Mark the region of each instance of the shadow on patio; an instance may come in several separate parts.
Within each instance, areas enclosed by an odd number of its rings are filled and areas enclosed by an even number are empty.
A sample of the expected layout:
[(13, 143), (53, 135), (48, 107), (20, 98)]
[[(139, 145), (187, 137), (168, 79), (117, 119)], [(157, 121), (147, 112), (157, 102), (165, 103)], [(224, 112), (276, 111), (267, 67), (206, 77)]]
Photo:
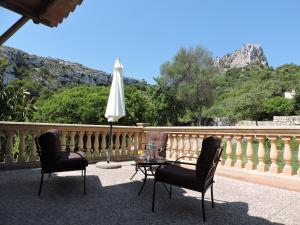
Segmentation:
[[(148, 180), (141, 195), (138, 198), (137, 193), (141, 184), (142, 174), (137, 174), (134, 181), (128, 181), (134, 170), (130, 162), (124, 162), (121, 169), (111, 170), (96, 169), (95, 165), (89, 165), (87, 172), (87, 195), (83, 196), (83, 183), (80, 171), (53, 174), (49, 180), (46, 176), (41, 197), (37, 196), (40, 174), (40, 169), (33, 169), (1, 171), (0, 176), (0, 211), (1, 225), (22, 224), (65, 224), (82, 224), (87, 225), (96, 224), (202, 224), (200, 193), (180, 188), (174, 188), (173, 198), (170, 200), (162, 185), (157, 185), (157, 200), (155, 213), (151, 213), (152, 187), (152, 179)], [(216, 177), (215, 194), (215, 209), (211, 208), (209, 194), (207, 194), (206, 204), (207, 224), (296, 224), (299, 219), (297, 204), (292, 204), (300, 201), (300, 193), (287, 191), (270, 187), (243, 182), (221, 177)]]

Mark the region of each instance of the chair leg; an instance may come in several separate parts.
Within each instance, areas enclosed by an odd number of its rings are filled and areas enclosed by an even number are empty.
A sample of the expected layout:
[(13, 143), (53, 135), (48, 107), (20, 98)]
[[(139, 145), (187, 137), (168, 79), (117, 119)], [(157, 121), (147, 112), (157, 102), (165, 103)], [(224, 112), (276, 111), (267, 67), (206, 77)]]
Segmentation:
[(43, 182), (44, 173), (42, 171), (41, 173), (41, 177), (39, 189), (38, 196), (42, 195), (41, 194), (41, 193)]
[(214, 208), (214, 204), (213, 191), (213, 183), (211, 186), (211, 198), (212, 208)]
[(203, 221), (205, 222), (206, 221), (205, 214), (204, 200), (204, 197), (205, 193), (202, 193), (202, 211)]
[(172, 189), (172, 185), (170, 183), (169, 196), (170, 200), (171, 199)]
[(153, 192), (152, 206), (152, 212), (154, 212), (155, 200), (155, 196), (156, 182), (158, 181), (154, 181)]
[(85, 168), (83, 172), (84, 174), (84, 195), (86, 195), (86, 170)]

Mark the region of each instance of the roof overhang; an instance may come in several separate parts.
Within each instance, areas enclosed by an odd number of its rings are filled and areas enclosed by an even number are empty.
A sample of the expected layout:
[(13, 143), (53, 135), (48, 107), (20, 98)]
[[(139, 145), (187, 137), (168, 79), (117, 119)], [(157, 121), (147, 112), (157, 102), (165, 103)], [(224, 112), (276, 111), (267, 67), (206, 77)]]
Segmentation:
[(1, 45), (31, 18), (34, 23), (41, 23), (47, 26), (51, 27), (55, 27), (62, 23), (63, 19), (68, 17), (71, 12), (75, 10), (76, 6), (81, 4), (83, 0), (0, 0), (0, 6), (1, 6), (19, 14), (23, 17), (20, 19), (7, 30), (4, 34), (0, 36), (0, 45)]

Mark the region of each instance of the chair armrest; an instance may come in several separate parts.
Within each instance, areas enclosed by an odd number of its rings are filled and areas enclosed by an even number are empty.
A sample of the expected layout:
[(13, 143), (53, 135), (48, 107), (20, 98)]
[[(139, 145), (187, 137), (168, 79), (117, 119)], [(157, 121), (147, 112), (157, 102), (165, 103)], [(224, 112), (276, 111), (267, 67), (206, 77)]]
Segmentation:
[(165, 161), (167, 162), (160, 163), (157, 169), (155, 170), (158, 171), (159, 170), (161, 166), (165, 165), (174, 164), (181, 164), (188, 165), (197, 166), (197, 164), (195, 163), (186, 162), (178, 161)]
[(175, 161), (177, 161), (182, 158), (189, 157), (187, 158), (199, 159), (196, 157), (189, 156), (183, 155), (185, 156), (182, 156), (176, 159)]
[(157, 168), (155, 173), (159, 171), (162, 165), (163, 166), (173, 164), (178, 164), (191, 165), (195, 166), (198, 164), (194, 163), (185, 162), (177, 161), (165, 161), (167, 162), (160, 163), (158, 167), (159, 168)]
[(196, 166), (198, 164), (194, 163), (187, 162), (177, 161), (166, 161), (173, 164), (181, 164), (188, 165), (192, 165)]

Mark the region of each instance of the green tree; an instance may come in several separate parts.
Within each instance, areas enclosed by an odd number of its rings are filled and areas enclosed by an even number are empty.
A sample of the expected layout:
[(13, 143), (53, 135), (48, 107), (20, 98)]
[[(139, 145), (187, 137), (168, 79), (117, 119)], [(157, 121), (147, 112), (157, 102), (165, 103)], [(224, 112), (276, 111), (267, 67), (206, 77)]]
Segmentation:
[[(192, 121), (196, 124), (200, 125), (202, 117), (202, 112), (204, 107), (208, 107), (212, 103), (214, 86), (213, 78), (218, 72), (214, 64), (213, 58), (209, 52), (203, 48), (199, 47), (188, 49), (181, 48), (172, 61), (164, 63), (161, 67), (161, 73), (158, 84), (163, 86), (164, 88), (169, 87), (170, 95), (175, 97), (176, 102), (172, 104), (181, 105), (185, 108), (185, 115), (188, 115), (187, 118), (182, 117), (178, 120), (185, 121)], [(175, 120), (175, 124), (181, 122)]]
[(148, 87), (147, 91), (148, 101), (148, 118), (147, 122), (149, 122), (153, 125), (163, 126), (164, 125), (176, 125), (180, 119), (184, 114), (184, 108), (181, 102), (177, 101), (174, 95), (171, 94), (171, 88), (164, 85), (160, 85), (158, 80), (156, 79), (157, 85), (153, 85)]
[(262, 107), (265, 114), (264, 118), (272, 119), (274, 115), (275, 116), (284, 116), (295, 115), (295, 100), (287, 99), (281, 96), (276, 96), (267, 99), (262, 102)]
[(28, 91), (22, 88), (18, 89), (14, 89), (7, 87), (5, 87), (1, 79), (0, 81), (0, 106), (1, 104), (0, 113), (0, 120), (5, 121), (31, 121), (34, 111), (35, 111), (34, 100)]
[[(37, 104), (38, 109), (34, 116), (34, 121), (45, 122), (79, 124), (108, 124), (107, 120), (104, 115), (105, 113), (110, 87), (104, 87), (81, 85), (80, 86), (70, 87), (66, 87), (59, 90), (48, 99), (38, 101)], [(127, 125), (134, 125), (138, 122), (143, 122), (147, 121), (147, 102), (146, 94), (135, 86), (126, 86), (125, 89), (126, 116), (119, 120), (118, 124)]]
[(83, 86), (68, 87), (60, 89), (52, 95), (47, 99), (37, 101), (37, 107), (38, 109), (34, 116), (34, 120), (40, 122), (63, 123), (78, 124), (105, 124), (106, 120), (104, 116), (104, 113), (109, 91), (109, 87), (103, 87), (99, 88), (95, 86), (91, 86), (81, 85)]

